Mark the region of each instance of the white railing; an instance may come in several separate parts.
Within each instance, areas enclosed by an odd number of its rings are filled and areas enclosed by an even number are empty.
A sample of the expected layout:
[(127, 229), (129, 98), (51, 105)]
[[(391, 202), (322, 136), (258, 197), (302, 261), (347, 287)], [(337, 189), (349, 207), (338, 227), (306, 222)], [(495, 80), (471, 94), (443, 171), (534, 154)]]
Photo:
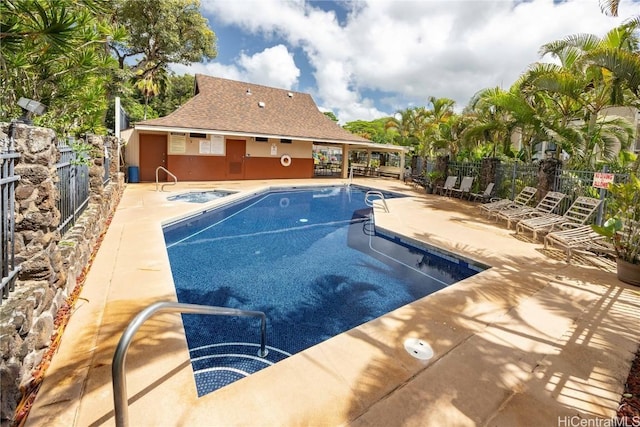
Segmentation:
[(155, 177), (156, 175), (156, 191), (158, 191), (159, 179), (159, 171), (161, 170), (163, 171), (172, 177), (174, 181), (173, 183), (164, 183), (160, 188), (160, 192), (164, 191), (164, 186), (169, 185), (176, 185), (178, 181), (177, 177), (168, 170), (165, 168), (161, 166), (160, 166), (156, 168)]
[(268, 353), (266, 346), (266, 316), (264, 312), (242, 310), (230, 308), (171, 302), (158, 302), (149, 306), (138, 314), (127, 327), (121, 337), (114, 354), (112, 362), (112, 379), (114, 403), (115, 421), (117, 427), (125, 427), (129, 425), (128, 414), (128, 403), (125, 370), (125, 364), (127, 352), (135, 334), (145, 321), (158, 312), (187, 313), (196, 314), (253, 317), (258, 317), (261, 321), (260, 331), (261, 335), (260, 349), (258, 353), (258, 357), (266, 357)]
[(365, 195), (365, 203), (369, 206), (373, 208), (375, 208), (374, 199), (373, 201), (372, 197), (378, 197), (382, 202), (382, 208), (383, 206), (385, 212), (389, 212), (388, 206), (385, 199), (384, 195), (381, 191), (373, 190), (369, 190)]

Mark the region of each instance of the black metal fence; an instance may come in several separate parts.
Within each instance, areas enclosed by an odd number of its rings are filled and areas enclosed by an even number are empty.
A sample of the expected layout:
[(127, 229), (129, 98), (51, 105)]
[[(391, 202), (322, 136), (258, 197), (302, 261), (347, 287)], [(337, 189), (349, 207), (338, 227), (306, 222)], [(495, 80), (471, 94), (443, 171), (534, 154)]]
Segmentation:
[[(15, 165), (21, 154), (14, 151), (12, 136), (8, 141), (0, 141), (0, 214), (2, 218), (2, 223), (0, 227), (0, 281), (1, 300), (8, 297), (9, 293), (14, 290), (20, 266), (15, 263), (15, 190), (21, 176), (15, 174)], [(66, 141), (58, 141), (58, 147), (60, 154), (60, 159), (56, 166), (58, 178), (57, 186), (59, 194), (57, 205), (61, 218), (58, 228), (62, 236), (72, 227), (88, 205), (90, 196), (89, 177), (89, 169), (87, 165)], [(107, 184), (110, 180), (110, 160), (106, 147), (103, 161), (104, 169), (103, 183)]]
[[(494, 187), (494, 197), (511, 198), (526, 186), (531, 186), (536, 187), (538, 180), (538, 165), (528, 165), (518, 162), (504, 162), (497, 165), (497, 168), (493, 177)], [(485, 190), (481, 186), (482, 162), (448, 162), (448, 175), (454, 175), (458, 176), (460, 182), (463, 177), (467, 176), (474, 177), (473, 192), (481, 192)], [(431, 164), (431, 169), (435, 166)]]
[(17, 274), (20, 270), (20, 266), (16, 266), (15, 261), (15, 188), (21, 176), (15, 174), (15, 164), (20, 154), (13, 151), (13, 138), (0, 148), (0, 214), (2, 217), (2, 224), (0, 230), (1, 257), (0, 272), (0, 288), (1, 292), (0, 303), (4, 298), (8, 297), (9, 292), (14, 290)]
[[(599, 224), (607, 201), (608, 191), (593, 186), (594, 174), (607, 171), (594, 171), (565, 170), (560, 165), (555, 171), (552, 184), (549, 190), (564, 193), (566, 197), (557, 209), (561, 213), (566, 211), (576, 198), (583, 196), (602, 199), (604, 202), (600, 207), (598, 215), (594, 220)], [(540, 172), (540, 164), (525, 164), (521, 162), (502, 162), (497, 165), (495, 174), (492, 178), (495, 184), (493, 196), (497, 198), (508, 198), (512, 199), (526, 186), (539, 188)], [(480, 193), (485, 189), (481, 187), (482, 162), (447, 162), (448, 175), (457, 175), (460, 183), (462, 177), (467, 176), (474, 177), (474, 183), (473, 192)], [(628, 174), (616, 173), (614, 177), (615, 182), (625, 182), (628, 178)], [(436, 168), (435, 162), (428, 160), (423, 168), (428, 172)]]
[(538, 187), (538, 165), (525, 164), (518, 162), (511, 162), (509, 163), (500, 163), (496, 169), (495, 193), (496, 197), (510, 198), (513, 199), (525, 186)]
[(89, 199), (89, 172), (88, 167), (65, 141), (59, 141), (58, 146), (61, 156), (57, 166), (58, 181), (57, 185), (60, 197), (57, 206), (61, 216), (61, 220), (58, 229), (62, 236), (72, 227), (88, 205)]

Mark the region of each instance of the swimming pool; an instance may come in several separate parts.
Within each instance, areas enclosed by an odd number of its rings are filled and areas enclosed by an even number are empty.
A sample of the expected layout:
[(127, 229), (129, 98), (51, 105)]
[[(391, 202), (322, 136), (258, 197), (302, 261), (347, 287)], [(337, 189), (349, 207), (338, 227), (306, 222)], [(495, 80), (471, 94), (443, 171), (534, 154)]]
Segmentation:
[[(417, 247), (398, 236), (376, 232), (371, 210), (363, 201), (367, 189), (356, 187), (323, 187), (278, 189), (256, 195), (166, 226), (163, 231), (179, 301), (265, 312), (268, 320), (267, 331), (268, 356), (264, 359), (257, 356), (260, 323), (254, 319), (184, 315), (183, 320), (198, 392), (201, 396), (325, 340), (477, 273), (487, 268), (433, 248)], [(386, 198), (399, 196), (387, 192)]]
[(219, 190), (209, 190), (205, 191), (201, 191), (184, 193), (168, 197), (167, 196), (167, 200), (172, 201), (181, 201), (193, 203), (205, 203), (210, 201), (219, 199), (235, 193), (237, 193), (233, 191)]

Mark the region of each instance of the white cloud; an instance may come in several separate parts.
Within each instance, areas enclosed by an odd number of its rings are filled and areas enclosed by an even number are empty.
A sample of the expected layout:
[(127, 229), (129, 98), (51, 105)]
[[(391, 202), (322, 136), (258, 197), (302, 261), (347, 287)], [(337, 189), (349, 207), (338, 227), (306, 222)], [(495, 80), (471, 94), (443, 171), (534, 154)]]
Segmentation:
[[(279, 87), (290, 88), (299, 80), (300, 70), (294, 63), (290, 50), (301, 49), (313, 70), (316, 85), (311, 91), (318, 105), (335, 112), (342, 122), (359, 119), (370, 120), (412, 105), (426, 105), (428, 96), (453, 98), (461, 109), (475, 92), (484, 88), (499, 86), (507, 89), (534, 61), (539, 61), (538, 50), (543, 44), (574, 34), (589, 32), (601, 36), (625, 19), (603, 16), (597, 1), (570, 0), (559, 3), (549, 0), (518, 2), (504, 0), (468, 1), (377, 0), (340, 3), (337, 7), (352, 7), (345, 21), (340, 23), (335, 13), (312, 7), (303, 1), (269, 0), (260, 1), (202, 0), (204, 14), (213, 14), (221, 23), (240, 27), (249, 35), (258, 36), (268, 43), (284, 43), (251, 56), (241, 53), (233, 65), (207, 64), (205, 69), (211, 74)], [(637, 5), (624, 0), (619, 8), (621, 13), (633, 14), (639, 12)]]
[(289, 89), (295, 89), (300, 72), (296, 66), (292, 55), (284, 45), (278, 45), (251, 56), (242, 53), (238, 61), (239, 66), (244, 69), (249, 81), (259, 84), (268, 85), (280, 88)]
[(286, 89), (295, 89), (300, 75), (300, 70), (295, 64), (293, 56), (284, 45), (277, 45), (250, 56), (241, 51), (235, 64), (227, 65), (213, 62), (205, 64), (199, 63), (188, 66), (177, 64), (172, 64), (172, 70), (179, 74), (190, 73), (190, 74), (201, 73), (229, 79), (243, 81)]

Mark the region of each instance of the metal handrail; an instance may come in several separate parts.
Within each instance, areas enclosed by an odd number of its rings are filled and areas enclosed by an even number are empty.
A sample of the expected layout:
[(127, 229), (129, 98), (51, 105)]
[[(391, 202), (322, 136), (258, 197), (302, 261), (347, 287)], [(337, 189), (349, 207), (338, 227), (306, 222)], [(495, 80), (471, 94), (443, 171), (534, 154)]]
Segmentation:
[(157, 167), (155, 172), (156, 180), (156, 191), (158, 191), (159, 180), (159, 176), (158, 174), (159, 170), (162, 170), (172, 177), (173, 177), (174, 181), (172, 184), (166, 183), (163, 184), (160, 189), (161, 192), (164, 191), (164, 186), (167, 185), (176, 185), (178, 181), (177, 177), (175, 175), (165, 168), (161, 166)]
[(112, 376), (115, 418), (116, 426), (121, 427), (128, 427), (128, 403), (125, 370), (125, 362), (127, 351), (135, 334), (145, 321), (158, 312), (163, 311), (196, 314), (223, 315), (232, 316), (257, 317), (261, 318), (261, 343), (258, 355), (265, 358), (268, 353), (266, 346), (266, 316), (264, 312), (242, 310), (230, 308), (171, 302), (158, 302), (149, 306), (138, 314), (126, 328), (116, 348), (112, 362)]
[(354, 169), (353, 164), (352, 166), (351, 164), (349, 173), (347, 186), (351, 186), (351, 185), (353, 181), (353, 177)]
[(373, 190), (369, 190), (365, 195), (365, 202), (367, 206), (374, 207), (373, 199), (372, 201), (369, 197), (375, 196), (379, 197), (382, 201), (382, 202), (385, 212), (389, 212), (388, 206), (386, 202), (386, 200), (383, 193), (379, 191)]

